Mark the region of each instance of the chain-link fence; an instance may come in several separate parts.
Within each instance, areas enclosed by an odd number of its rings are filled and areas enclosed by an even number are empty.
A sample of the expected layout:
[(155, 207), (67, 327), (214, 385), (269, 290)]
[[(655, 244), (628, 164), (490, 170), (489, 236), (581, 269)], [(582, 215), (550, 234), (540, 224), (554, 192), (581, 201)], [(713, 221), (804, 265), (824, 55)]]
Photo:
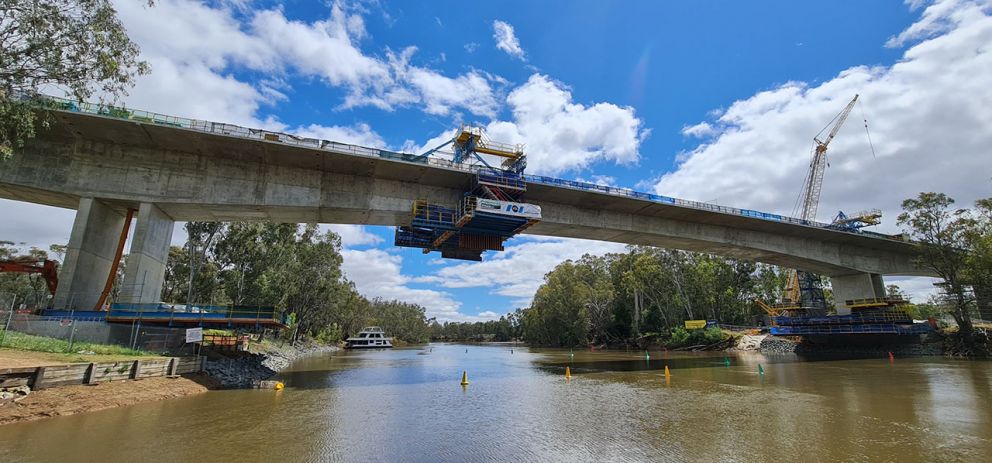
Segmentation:
[(18, 308), (16, 301), (9, 297), (0, 297), (0, 338), (0, 347), (14, 345), (17, 333), (60, 340), (66, 342), (61, 348), (68, 352), (86, 351), (84, 343), (119, 346), (131, 349), (176, 356), (191, 355), (195, 353), (195, 345), (185, 343), (185, 329), (143, 325), (139, 320), (129, 324), (111, 324), (99, 317), (78, 316), (71, 312), (66, 316), (49, 316), (33, 314)]

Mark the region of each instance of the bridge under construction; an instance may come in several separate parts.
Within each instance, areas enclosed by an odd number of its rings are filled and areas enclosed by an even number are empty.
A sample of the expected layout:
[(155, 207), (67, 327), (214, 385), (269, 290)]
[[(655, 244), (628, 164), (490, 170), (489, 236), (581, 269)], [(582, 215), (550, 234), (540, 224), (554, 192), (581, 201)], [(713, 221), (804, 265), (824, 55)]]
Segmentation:
[(401, 153), (218, 123), (48, 98), (43, 103), (52, 123), (12, 156), (0, 172), (0, 197), (78, 210), (54, 302), (55, 308), (93, 307), (102, 293), (129, 210), (135, 211), (135, 226), (120, 304), (158, 303), (174, 221), (258, 220), (397, 226), (394, 243), (460, 259), (478, 260), (503, 248), (505, 241), (518, 233), (609, 241), (710, 253), (758, 261), (830, 276), (839, 313), (848, 313), (845, 301), (884, 297), (883, 275), (927, 275), (931, 272), (914, 265), (916, 246), (897, 238), (828, 223), (524, 173), (526, 162), (523, 147), (490, 141), (477, 128), (461, 127), (445, 145), (421, 154)]

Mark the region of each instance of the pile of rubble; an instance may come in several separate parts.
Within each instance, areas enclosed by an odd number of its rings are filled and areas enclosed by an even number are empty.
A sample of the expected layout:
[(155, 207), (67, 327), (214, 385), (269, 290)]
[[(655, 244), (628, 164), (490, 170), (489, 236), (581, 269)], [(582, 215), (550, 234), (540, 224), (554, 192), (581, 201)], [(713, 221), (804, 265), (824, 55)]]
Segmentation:
[(28, 396), (31, 392), (31, 389), (25, 385), (20, 386), (4, 387), (0, 389), (0, 406), (3, 406), (9, 403), (17, 402)]
[(780, 337), (772, 336), (768, 336), (760, 341), (760, 352), (766, 354), (790, 354), (795, 353), (799, 342)]

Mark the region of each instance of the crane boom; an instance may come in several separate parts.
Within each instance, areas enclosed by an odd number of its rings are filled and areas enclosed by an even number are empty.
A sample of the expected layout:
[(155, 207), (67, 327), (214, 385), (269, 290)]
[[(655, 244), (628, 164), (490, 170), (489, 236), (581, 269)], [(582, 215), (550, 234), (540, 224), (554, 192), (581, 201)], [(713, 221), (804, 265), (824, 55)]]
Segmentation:
[(819, 133), (814, 139), (815, 149), (810, 164), (809, 170), (802, 190), (800, 203), (802, 207), (800, 217), (804, 220), (810, 221), (815, 220), (826, 164), (826, 154), (828, 146), (845, 122), (857, 101), (859, 95), (856, 94), (847, 105), (820, 133), (832, 126), (828, 134), (822, 141), (819, 137)]
[[(810, 221), (815, 220), (826, 166), (826, 154), (828, 146), (835, 137), (849, 116), (858, 99), (857, 93), (850, 102), (813, 139), (815, 146), (807, 175), (805, 179), (798, 204), (802, 208), (799, 215), (803, 220)], [(799, 307), (821, 307), (825, 309), (825, 302), (819, 276), (805, 271), (793, 270), (790, 274), (787, 283), (784, 298), (789, 304), (795, 304)], [(828, 135), (821, 140), (820, 135), (829, 128)]]
[(828, 145), (836, 135), (839, 130), (843, 125), (848, 117), (857, 101), (859, 96), (857, 93), (848, 104), (834, 119), (836, 122), (826, 138), (822, 142), (818, 137), (814, 137), (814, 140), (817, 144), (817, 151), (826, 151)]

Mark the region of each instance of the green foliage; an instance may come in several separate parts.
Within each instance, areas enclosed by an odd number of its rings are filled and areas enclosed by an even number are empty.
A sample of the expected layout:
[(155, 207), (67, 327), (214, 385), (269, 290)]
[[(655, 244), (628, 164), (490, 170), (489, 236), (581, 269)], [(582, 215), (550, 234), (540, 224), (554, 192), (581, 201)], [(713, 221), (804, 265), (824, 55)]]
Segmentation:
[(753, 299), (778, 300), (785, 282), (787, 273), (771, 266), (701, 254), (645, 247), (631, 247), (627, 253), (597, 257), (585, 256), (578, 261), (562, 263), (546, 276), (530, 307), (521, 313), (521, 333), (526, 341), (544, 345), (567, 346), (631, 340), (649, 332), (669, 332), (688, 319), (717, 319), (728, 324), (753, 324), (758, 311)]
[(329, 326), (320, 328), (314, 338), (318, 342), (326, 344), (332, 344), (343, 340), (343, 334), (339, 326), (335, 322)]
[(452, 341), (505, 342), (518, 340), (523, 337), (521, 321), (523, 316), (523, 310), (519, 309), (512, 313), (502, 316), (497, 320), (474, 322), (450, 322), (442, 324), (433, 319), (429, 321), (429, 332), (431, 340), (440, 341)]
[(101, 97), (114, 100), (124, 95), (134, 83), (136, 77), (149, 71), (148, 64), (138, 59), (139, 49), (128, 37), (109, 0), (5, 0), (0, 8), (0, 121), (0, 158), (5, 157), (35, 134), (36, 117), (35, 108), (41, 105), (35, 98), (39, 89), (50, 88), (63, 89), (66, 95), (81, 101), (98, 92)]
[(430, 338), (424, 307), (398, 301), (370, 300), (359, 294), (352, 283), (346, 280), (341, 270), (340, 238), (335, 233), (321, 233), (316, 225), (281, 224), (264, 222), (236, 222), (227, 224), (212, 222), (191, 222), (186, 225), (190, 240), (182, 247), (173, 247), (168, 260), (162, 298), (166, 302), (228, 304), (243, 306), (272, 306), (288, 314), (290, 327), (282, 333), (284, 339), (291, 342), (305, 336), (324, 342), (336, 342), (366, 326), (380, 325), (392, 336), (405, 342), (424, 342)]
[(102, 355), (124, 355), (133, 356), (152, 355), (147, 352), (114, 345), (96, 344), (84, 342), (73, 342), (71, 351), (67, 340), (31, 335), (9, 330), (3, 339), (2, 347), (23, 350), (56, 353), (67, 353), (83, 351), (91, 352)]
[(930, 269), (943, 280), (941, 286), (943, 297), (939, 304), (948, 308), (959, 328), (962, 339), (969, 344), (973, 330), (972, 312), (977, 302), (975, 295), (984, 296), (992, 283), (992, 198), (977, 201), (975, 210), (952, 209), (953, 199), (942, 193), (924, 192), (902, 203), (903, 212), (898, 218), (898, 222), (919, 245), (918, 265)]
[(227, 329), (204, 329), (203, 332), (204, 335), (215, 335), (230, 336), (235, 335), (235, 331)]
[(569, 346), (601, 341), (607, 339), (607, 330), (612, 318), (611, 309), (614, 303), (615, 292), (609, 277), (608, 262), (605, 258), (585, 255), (577, 262), (568, 261), (561, 264), (545, 277), (546, 283), (538, 289), (531, 307), (525, 316), (530, 318), (525, 325), (525, 336), (529, 341), (544, 345)]
[(725, 340), (729, 337), (724, 331), (717, 327), (695, 330), (688, 330), (681, 326), (672, 329), (670, 338), (666, 343), (669, 348), (676, 348), (703, 345), (711, 345)]
[[(48, 306), (50, 294), (47, 288), (47, 283), (40, 275), (19, 273), (0, 273), (0, 302), (6, 306), (10, 304), (12, 298), (16, 298), (16, 303), (19, 307), (21, 303), (30, 308), (44, 308)], [(49, 259), (48, 253), (42, 249), (32, 248), (25, 250), (9, 241), (0, 241), (0, 260), (9, 260), (31, 262), (35, 263)]]
[(671, 347), (680, 347), (684, 346), (689, 345), (691, 335), (690, 332), (683, 327), (679, 326), (672, 329), (670, 338), (667, 344)]
[(922, 304), (910, 304), (905, 307), (906, 312), (914, 319), (919, 320), (925, 320), (931, 318), (939, 319), (948, 311), (936, 303), (924, 303)]

